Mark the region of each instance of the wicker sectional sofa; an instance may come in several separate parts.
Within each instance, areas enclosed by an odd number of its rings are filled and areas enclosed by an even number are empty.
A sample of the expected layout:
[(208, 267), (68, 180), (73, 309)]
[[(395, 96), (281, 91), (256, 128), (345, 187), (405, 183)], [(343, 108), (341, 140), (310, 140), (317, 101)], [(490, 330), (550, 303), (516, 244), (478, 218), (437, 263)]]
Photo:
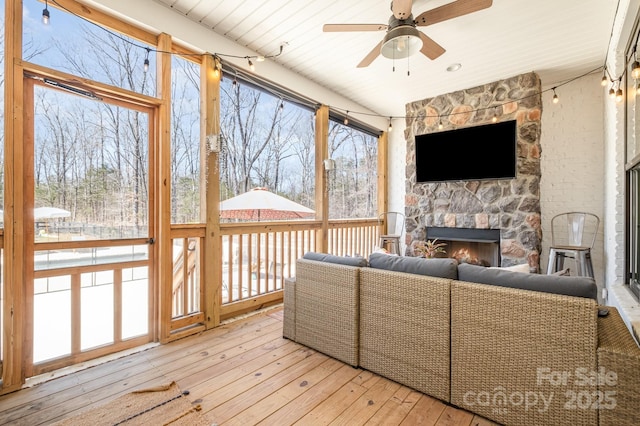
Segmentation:
[(505, 425), (640, 425), (640, 350), (616, 310), (610, 307), (608, 317), (598, 317), (594, 283), (589, 278), (541, 276), (458, 264), (450, 259), (395, 258), (371, 256), (369, 260), (310, 253), (297, 261), (296, 278), (285, 281), (283, 336), (356, 367), (361, 367), (451, 404)]

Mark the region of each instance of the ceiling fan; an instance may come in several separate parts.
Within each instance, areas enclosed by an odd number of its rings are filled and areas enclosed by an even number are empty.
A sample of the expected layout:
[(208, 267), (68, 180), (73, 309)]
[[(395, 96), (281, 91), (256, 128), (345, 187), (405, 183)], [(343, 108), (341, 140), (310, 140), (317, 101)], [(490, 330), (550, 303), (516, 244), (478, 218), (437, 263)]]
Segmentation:
[(436, 42), (415, 27), (420, 26), (427, 26), (451, 19), (487, 8), (492, 5), (492, 0), (457, 0), (422, 13), (414, 20), (412, 13), (412, 0), (392, 0), (391, 5), (392, 14), (387, 24), (324, 24), (323, 32), (381, 31), (386, 29), (387, 33), (383, 39), (356, 67), (365, 67), (370, 65), (379, 54), (390, 59), (401, 59), (410, 56), (419, 51), (432, 60), (443, 54), (446, 50)]

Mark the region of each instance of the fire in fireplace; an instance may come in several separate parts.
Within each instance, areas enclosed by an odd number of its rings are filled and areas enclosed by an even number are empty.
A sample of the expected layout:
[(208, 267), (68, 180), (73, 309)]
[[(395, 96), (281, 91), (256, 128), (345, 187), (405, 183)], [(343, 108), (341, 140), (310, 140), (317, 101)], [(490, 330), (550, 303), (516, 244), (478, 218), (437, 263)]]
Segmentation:
[(487, 266), (491, 266), (490, 262), (486, 260), (479, 257), (474, 252), (467, 248), (463, 248), (457, 250), (451, 254), (450, 258), (451, 257), (455, 259), (460, 263), (467, 263), (476, 265)]

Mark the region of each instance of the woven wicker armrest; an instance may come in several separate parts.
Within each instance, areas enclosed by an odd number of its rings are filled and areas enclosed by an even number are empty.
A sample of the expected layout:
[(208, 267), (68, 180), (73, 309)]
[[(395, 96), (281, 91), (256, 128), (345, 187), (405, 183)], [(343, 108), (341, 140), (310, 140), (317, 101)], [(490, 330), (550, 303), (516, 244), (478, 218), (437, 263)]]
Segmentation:
[(359, 305), (359, 267), (338, 264), (304, 259), (299, 259), (296, 264), (295, 301), (295, 340), (299, 343), (317, 350), (353, 366), (357, 366), (359, 361), (358, 351)]
[(616, 309), (608, 306), (609, 315), (598, 319), (598, 336), (599, 340), (597, 353), (598, 357), (598, 395), (601, 400), (599, 407), (599, 425), (640, 425), (640, 349)]
[(295, 277), (285, 278), (284, 287), (284, 298), (283, 305), (284, 303), (283, 333), (283, 337), (287, 338), (294, 341), (296, 340), (295, 331), (295, 316), (296, 312), (295, 297), (295, 287), (296, 281)]

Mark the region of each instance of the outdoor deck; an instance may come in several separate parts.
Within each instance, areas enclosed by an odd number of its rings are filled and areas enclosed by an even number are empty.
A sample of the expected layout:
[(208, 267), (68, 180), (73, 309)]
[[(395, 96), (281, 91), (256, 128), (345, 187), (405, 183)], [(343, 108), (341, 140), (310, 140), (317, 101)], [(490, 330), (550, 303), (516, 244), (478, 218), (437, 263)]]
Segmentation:
[(0, 424), (25, 425), (49, 424), (90, 408), (101, 405), (131, 390), (176, 381), (182, 390), (190, 390), (189, 399), (202, 405), (204, 414), (213, 424), (230, 424), (247, 425), (260, 423), (265, 425), (310, 424), (395, 424), (464, 425), (486, 426), (495, 424), (361, 369), (354, 368), (282, 337), (282, 308), (275, 308), (231, 322), (210, 331), (106, 362), (97, 366), (74, 372), (19, 391), (0, 397)]

